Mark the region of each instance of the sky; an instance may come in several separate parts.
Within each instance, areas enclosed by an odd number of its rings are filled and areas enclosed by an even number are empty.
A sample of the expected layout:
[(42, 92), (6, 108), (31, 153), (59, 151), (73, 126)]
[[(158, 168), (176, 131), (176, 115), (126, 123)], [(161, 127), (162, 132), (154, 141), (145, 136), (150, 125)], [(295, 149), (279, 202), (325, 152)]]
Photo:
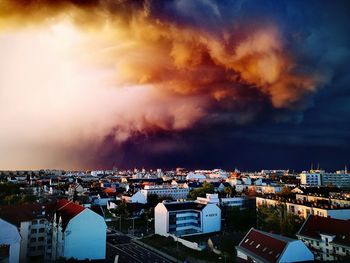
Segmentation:
[(349, 3), (345, 0), (304, 1), (270, 0), (211, 1), (207, 0), (132, 1), (122, 0), (1, 0), (0, 8), (0, 170), (53, 168), (68, 169), (97, 169), (145, 167), (150, 169), (159, 167), (216, 168), (249, 170), (270, 169), (289, 169), (298, 171), (309, 168), (311, 163), (327, 170), (341, 169), (350, 164), (350, 74), (350, 28)]

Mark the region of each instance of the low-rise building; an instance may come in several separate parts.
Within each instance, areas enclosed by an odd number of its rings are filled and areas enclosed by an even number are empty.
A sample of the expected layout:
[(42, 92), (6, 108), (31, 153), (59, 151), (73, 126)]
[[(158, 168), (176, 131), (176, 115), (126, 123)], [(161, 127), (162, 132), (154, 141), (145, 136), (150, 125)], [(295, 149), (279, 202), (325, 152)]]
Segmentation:
[(301, 240), (313, 251), (315, 255), (317, 260), (326, 261), (342, 260), (346, 257), (349, 258), (350, 254), (350, 221), (310, 215), (304, 223), (301, 228), (297, 233), (297, 237)]
[(163, 202), (158, 204), (155, 208), (155, 233), (160, 235), (167, 236), (169, 233), (177, 236), (182, 236), (220, 231), (221, 227), (221, 209), (215, 204), (207, 203), (209, 204), (203, 204), (193, 201), (188, 202)]
[(67, 259), (72, 258), (79, 260), (89, 259), (90, 260), (105, 259), (106, 255), (106, 229), (107, 227), (104, 218), (90, 209), (76, 204), (67, 200), (60, 200), (57, 204), (57, 208), (54, 214), (52, 229), (52, 260), (56, 260), (62, 257)]
[(228, 206), (233, 207), (231, 206), (239, 207), (243, 207), (245, 203), (245, 198), (243, 197), (233, 197), (219, 198), (218, 194), (206, 194), (206, 197), (197, 197), (196, 203), (197, 202), (204, 204), (215, 204), (219, 206)]
[(239, 244), (236, 248), (237, 253), (237, 257), (241, 260), (248, 262), (266, 263), (279, 262), (298, 262), (313, 261), (314, 257), (312, 253), (305, 245), (302, 241), (258, 230), (252, 228), (246, 235)]
[(44, 261), (51, 257), (51, 236), (48, 230), (50, 225), (50, 211), (53, 207), (53, 204), (49, 204), (45, 206), (38, 204), (22, 204), (24, 205), (0, 206), (0, 218), (16, 226), (18, 229), (21, 236), (20, 251), (20, 262), (26, 262), (35, 257)]
[(339, 219), (343, 219), (345, 220), (350, 219), (350, 207), (342, 207), (338, 205), (326, 204), (321, 204), (309, 202), (302, 200), (297, 200), (291, 199), (287, 201), (284, 201), (273, 196), (267, 196), (263, 197), (256, 197), (256, 207), (258, 208), (265, 205), (270, 206), (285, 205), (287, 212), (297, 215), (306, 219), (310, 215), (316, 215), (324, 217), (329, 217)]
[(303, 171), (300, 175), (300, 181), (302, 185), (315, 186), (320, 186), (322, 183), (321, 178), (321, 174), (325, 172), (323, 171), (315, 171), (309, 172)]
[(147, 198), (149, 195), (154, 194), (158, 196), (159, 197), (166, 197), (171, 198), (175, 200), (180, 200), (187, 199), (187, 197), (189, 193), (189, 188), (183, 187), (178, 187), (170, 185), (146, 185), (141, 191), (142, 194)]
[(121, 199), (128, 203), (135, 203), (146, 204), (147, 202), (147, 195), (144, 195), (140, 192), (142, 191), (137, 191), (136, 193), (127, 195), (123, 195)]

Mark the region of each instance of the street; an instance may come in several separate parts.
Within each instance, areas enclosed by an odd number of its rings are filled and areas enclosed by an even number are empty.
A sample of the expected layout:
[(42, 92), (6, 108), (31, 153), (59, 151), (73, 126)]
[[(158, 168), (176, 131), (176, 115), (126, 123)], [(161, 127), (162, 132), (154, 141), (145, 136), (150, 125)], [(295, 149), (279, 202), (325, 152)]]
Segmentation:
[(172, 262), (155, 253), (137, 244), (132, 242), (130, 237), (123, 235), (116, 234), (107, 236), (107, 258), (114, 261), (115, 255), (119, 255), (119, 261), (117, 262), (124, 263), (170, 263)]

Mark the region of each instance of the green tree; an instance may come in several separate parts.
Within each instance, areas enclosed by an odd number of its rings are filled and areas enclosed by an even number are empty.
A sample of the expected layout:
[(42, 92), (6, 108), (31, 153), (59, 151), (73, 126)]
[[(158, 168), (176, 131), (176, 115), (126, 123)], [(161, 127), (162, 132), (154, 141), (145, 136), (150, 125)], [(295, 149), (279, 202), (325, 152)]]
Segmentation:
[(258, 208), (257, 215), (257, 224), (259, 228), (265, 231), (270, 231), (287, 236), (294, 237), (296, 233), (301, 226), (304, 220), (300, 217), (296, 215), (287, 212), (285, 205), (281, 204), (276, 206), (262, 206)]

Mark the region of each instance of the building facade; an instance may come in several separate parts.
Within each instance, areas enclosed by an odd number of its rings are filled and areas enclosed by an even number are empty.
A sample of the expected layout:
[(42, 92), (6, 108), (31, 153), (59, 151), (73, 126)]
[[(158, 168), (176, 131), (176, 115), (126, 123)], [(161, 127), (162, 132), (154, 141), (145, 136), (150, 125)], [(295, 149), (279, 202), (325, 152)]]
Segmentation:
[(106, 231), (107, 227), (103, 217), (88, 208), (83, 207), (67, 200), (60, 200), (58, 204), (58, 208), (54, 213), (52, 229), (52, 261), (56, 260), (62, 257), (66, 259), (73, 258), (79, 260), (83, 260), (87, 259), (92, 260), (105, 259), (106, 255)]
[(167, 236), (169, 233), (177, 236), (182, 236), (220, 231), (221, 227), (221, 209), (215, 204), (203, 204), (195, 202), (161, 202), (155, 208), (155, 233), (160, 235)]
[(159, 197), (167, 197), (171, 198), (175, 200), (182, 200), (187, 199), (187, 197), (189, 193), (189, 188), (172, 186), (173, 185), (146, 185), (141, 191), (142, 194), (146, 197), (147, 197), (152, 194), (154, 194), (158, 196)]
[(310, 215), (304, 223), (301, 228), (297, 233), (297, 237), (301, 240), (314, 252), (316, 259), (323, 261), (329, 261), (349, 259), (350, 255), (350, 221), (316, 216)]

